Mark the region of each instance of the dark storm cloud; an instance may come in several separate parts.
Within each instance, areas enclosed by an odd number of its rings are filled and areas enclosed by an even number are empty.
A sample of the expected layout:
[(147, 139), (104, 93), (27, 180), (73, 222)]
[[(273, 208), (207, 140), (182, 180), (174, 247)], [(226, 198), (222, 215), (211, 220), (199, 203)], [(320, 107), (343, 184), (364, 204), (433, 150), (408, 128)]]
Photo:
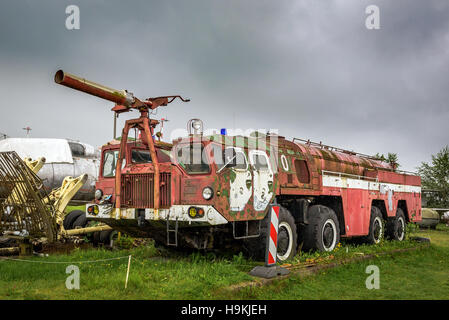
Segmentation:
[[(3, 99), (0, 131), (15, 136), (23, 136), (22, 127), (31, 124), (33, 136), (69, 137), (99, 145), (108, 140), (112, 133), (111, 103), (54, 85), (52, 75), (59, 68), (118, 89), (125, 88), (144, 98), (155, 95), (180, 93), (193, 99), (189, 104), (174, 104), (158, 112), (157, 116), (170, 118), (166, 129), (184, 128), (188, 118), (201, 117), (207, 127), (216, 128), (236, 126), (240, 128), (277, 128), (283, 136), (309, 138), (367, 153), (397, 152), (404, 168), (410, 170), (448, 143), (448, 102), (449, 6), (446, 1), (307, 1), (94, 1), (2, 1), (0, 12), (0, 89)], [(81, 12), (81, 30), (71, 31), (65, 29), (65, 7), (70, 4), (78, 5)], [(365, 7), (371, 4), (379, 5), (381, 30), (365, 29)]]

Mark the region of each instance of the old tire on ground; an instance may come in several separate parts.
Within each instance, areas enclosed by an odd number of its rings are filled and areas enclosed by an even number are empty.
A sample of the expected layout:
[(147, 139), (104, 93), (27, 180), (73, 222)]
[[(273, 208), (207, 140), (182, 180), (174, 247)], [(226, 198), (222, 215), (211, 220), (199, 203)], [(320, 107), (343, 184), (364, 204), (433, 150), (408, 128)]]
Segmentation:
[(79, 228), (84, 228), (86, 226), (87, 222), (87, 218), (85, 213), (83, 212), (82, 214), (78, 216), (76, 220), (74, 221), (72, 225), (72, 229)]
[(362, 238), (364, 243), (373, 244), (377, 244), (381, 242), (383, 240), (385, 232), (385, 226), (383, 218), (381, 211), (378, 207), (372, 205), (370, 219), (369, 231), (368, 235)]
[(332, 251), (336, 247), (340, 240), (340, 230), (337, 216), (332, 209), (322, 205), (314, 205), (308, 208), (308, 219), (309, 223), (303, 228), (303, 249), (306, 251), (312, 250), (327, 251)]
[(82, 214), (85, 213), (81, 210), (73, 210), (65, 216), (63, 223), (63, 225), (64, 229), (69, 230), (73, 228), (73, 224), (78, 217)]
[[(278, 227), (277, 250), (277, 261), (283, 262), (295, 256), (296, 255), (297, 241), (297, 231), (295, 222), (293, 217), (289, 211), (280, 205)], [(268, 241), (270, 226), (270, 214), (268, 214), (261, 222), (260, 237), (245, 239), (244, 244), (245, 251), (253, 258), (259, 260), (264, 260), (267, 248), (266, 248)]]
[(402, 241), (405, 239), (406, 231), (406, 221), (404, 213), (402, 209), (398, 207), (395, 218), (390, 218), (387, 220), (386, 233), (387, 238), (391, 240), (395, 240)]

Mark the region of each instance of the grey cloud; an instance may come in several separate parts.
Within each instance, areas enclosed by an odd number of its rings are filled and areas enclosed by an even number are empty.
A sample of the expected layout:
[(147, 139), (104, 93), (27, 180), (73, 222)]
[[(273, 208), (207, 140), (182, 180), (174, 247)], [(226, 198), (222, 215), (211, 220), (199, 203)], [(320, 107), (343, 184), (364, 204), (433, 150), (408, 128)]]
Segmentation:
[[(23, 136), (22, 127), (30, 123), (33, 136), (66, 136), (99, 145), (111, 138), (112, 130), (111, 103), (54, 85), (52, 75), (59, 68), (118, 89), (125, 88), (144, 98), (155, 95), (180, 93), (193, 99), (189, 104), (175, 104), (159, 111), (157, 116), (169, 118), (166, 129), (183, 128), (190, 117), (201, 117), (207, 127), (218, 128), (236, 126), (240, 128), (278, 128), (283, 136), (310, 138), (365, 153), (397, 152), (404, 169), (412, 170), (449, 142), (447, 128), (449, 121), (448, 101), (449, 5), (445, 0), (425, 1), (311, 1), (128, 1), (3, 1), (0, 8), (0, 85), (2, 118), (0, 130), (14, 136)], [(81, 12), (81, 29), (76, 31), (65, 30), (65, 7), (70, 4), (79, 5)], [(365, 29), (365, 7), (377, 3), (381, 14), (381, 29), (374, 31)], [(129, 114), (120, 118), (120, 123), (133, 116)]]

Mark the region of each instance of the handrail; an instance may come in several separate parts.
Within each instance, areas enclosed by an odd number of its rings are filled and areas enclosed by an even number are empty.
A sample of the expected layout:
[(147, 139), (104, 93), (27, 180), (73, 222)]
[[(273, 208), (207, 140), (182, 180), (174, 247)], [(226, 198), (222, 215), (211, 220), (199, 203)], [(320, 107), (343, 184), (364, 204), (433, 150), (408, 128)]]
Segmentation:
[(296, 137), (292, 139), (292, 142), (295, 142), (295, 140), (301, 141), (310, 146), (318, 147), (322, 149), (325, 149), (331, 151), (335, 151), (351, 155), (357, 156), (374, 160), (380, 161), (380, 160), (373, 156), (353, 151), (340, 148), (323, 144), (322, 143), (322, 142), (318, 143), (310, 140), (301, 139)]

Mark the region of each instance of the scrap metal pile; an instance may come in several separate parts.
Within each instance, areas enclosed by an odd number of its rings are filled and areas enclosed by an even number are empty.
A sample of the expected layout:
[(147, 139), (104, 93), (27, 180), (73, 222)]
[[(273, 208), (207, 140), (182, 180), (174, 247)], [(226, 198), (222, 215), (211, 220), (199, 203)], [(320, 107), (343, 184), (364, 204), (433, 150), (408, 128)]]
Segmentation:
[(111, 229), (107, 226), (101, 226), (71, 230), (65, 230), (64, 223), (65, 210), (70, 201), (87, 180), (88, 176), (84, 174), (76, 178), (66, 177), (63, 181), (61, 187), (54, 189), (49, 193), (45, 191), (42, 180), (37, 176), (37, 172), (41, 169), (45, 162), (45, 158), (40, 158), (34, 161), (29, 158), (23, 160), (13, 151), (0, 152), (0, 236), (18, 239), (39, 239), (44, 242), (51, 243), (72, 236), (90, 232)]
[(35, 174), (45, 162), (44, 158), (33, 161), (30, 159), (21, 160), (16, 152), (0, 152), (0, 197), (1, 201), (0, 208), (0, 232), (4, 235), (29, 236), (36, 237), (45, 237), (51, 242), (55, 241), (57, 237), (57, 228), (55, 207), (48, 205), (51, 201), (49, 196), (42, 187), (43, 185), (42, 180)]

